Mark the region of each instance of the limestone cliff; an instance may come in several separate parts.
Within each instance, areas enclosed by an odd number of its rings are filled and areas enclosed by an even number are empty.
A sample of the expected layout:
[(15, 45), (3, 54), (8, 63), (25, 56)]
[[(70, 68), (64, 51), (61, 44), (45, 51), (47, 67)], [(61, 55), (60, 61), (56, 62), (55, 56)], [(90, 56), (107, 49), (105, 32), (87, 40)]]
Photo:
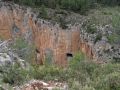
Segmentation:
[(45, 20), (43, 20), (39, 18), (37, 18), (38, 14), (38, 13), (33, 12), (31, 8), (26, 7), (22, 7), (18, 5), (14, 4), (0, 2), (0, 37), (4, 38), (5, 39), (15, 39), (15, 38), (20, 36), (25, 38), (28, 42), (29, 43), (34, 43), (36, 47), (37, 57), (37, 63), (43, 64), (45, 59), (49, 56), (51, 57), (51, 58), (54, 62), (55, 63), (59, 65), (66, 65), (69, 57), (73, 57), (74, 54), (80, 51), (81, 51), (86, 54), (89, 58), (93, 59), (98, 59), (97, 57), (95, 45), (91, 42), (86, 41), (85, 37), (84, 39), (85, 35), (83, 31), (82, 33), (81, 25), (74, 25), (65, 30), (61, 29), (57, 23), (54, 25), (51, 23)]

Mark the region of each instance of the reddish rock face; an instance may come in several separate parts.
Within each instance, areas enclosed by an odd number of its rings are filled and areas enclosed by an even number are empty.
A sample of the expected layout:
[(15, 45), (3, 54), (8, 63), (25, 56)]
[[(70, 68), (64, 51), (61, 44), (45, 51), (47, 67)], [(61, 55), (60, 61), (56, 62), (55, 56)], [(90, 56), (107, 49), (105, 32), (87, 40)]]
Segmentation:
[(29, 41), (33, 40), (31, 41), (34, 43), (35, 43), (37, 55), (37, 63), (42, 64), (43, 64), (47, 57), (48, 58), (54, 61), (51, 62), (53, 62), (61, 66), (61, 65), (63, 66), (67, 65), (68, 60), (69, 57), (73, 57), (75, 53), (79, 52), (80, 50), (85, 53), (85, 54), (91, 58), (93, 57), (93, 53), (91, 47), (85, 42), (80, 39), (80, 33), (79, 28), (78, 28), (74, 26), (69, 30), (63, 30), (57, 25), (53, 25), (50, 23), (36, 18), (36, 15), (28, 9), (29, 10), (24, 10), (20, 8), (18, 7), (20, 6), (16, 6), (16, 8), (10, 7), (12, 8), (11, 11), (9, 6), (5, 7), (4, 6), (0, 8), (0, 36), (5, 39), (15, 38), (16, 37), (20, 36), (24, 37), (23, 36)]
[[(47, 25), (38, 23), (38, 25), (36, 24), (35, 26), (34, 22), (31, 21), (31, 25), (34, 31), (34, 35), (33, 35), (36, 47), (39, 52), (40, 61), (43, 61), (38, 63), (43, 64), (45, 63), (43, 63), (47, 56), (49, 56), (55, 61), (53, 62), (59, 65), (67, 65), (68, 59), (66, 58), (70, 57), (66, 55), (69, 53), (72, 54), (72, 55), (76, 53), (80, 50), (80, 34), (79, 30), (76, 29), (78, 28), (74, 28), (74, 30), (62, 30), (62, 29), (58, 27), (57, 29), (56, 26), (51, 27)], [(41, 27), (38, 26), (40, 25)]]

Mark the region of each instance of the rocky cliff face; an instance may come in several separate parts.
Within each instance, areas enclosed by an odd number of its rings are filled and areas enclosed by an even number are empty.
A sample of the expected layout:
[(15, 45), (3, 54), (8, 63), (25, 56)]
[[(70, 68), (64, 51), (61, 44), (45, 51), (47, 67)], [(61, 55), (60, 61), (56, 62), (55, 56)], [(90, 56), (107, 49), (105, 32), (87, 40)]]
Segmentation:
[[(74, 56), (74, 54), (80, 51), (84, 52), (88, 57), (93, 59), (93, 58), (97, 60), (99, 59), (98, 52), (103, 49), (98, 50), (99, 48), (99, 43), (98, 45), (93, 43), (92, 41), (87, 41), (90, 39), (90, 35), (86, 34), (81, 28), (81, 25), (76, 25), (68, 27), (68, 29), (64, 30), (61, 28), (60, 28), (58, 24), (53, 25), (53, 24), (47, 21), (37, 18), (38, 14), (29, 8), (21, 7), (19, 5), (7, 3), (0, 2), (0, 37), (4, 39), (14, 39), (17, 37), (24, 37), (27, 42), (30, 43), (34, 43), (36, 47), (37, 57), (37, 63), (44, 64), (44, 61), (47, 57), (49, 61), (50, 60), (53, 60), (54, 62), (55, 63), (59, 65), (65, 65), (67, 64), (67, 60), (69, 60), (69, 58)], [(108, 49), (111, 48), (110, 46)], [(104, 47), (102, 46), (100, 46), (100, 47)], [(105, 46), (107, 45), (106, 43)]]

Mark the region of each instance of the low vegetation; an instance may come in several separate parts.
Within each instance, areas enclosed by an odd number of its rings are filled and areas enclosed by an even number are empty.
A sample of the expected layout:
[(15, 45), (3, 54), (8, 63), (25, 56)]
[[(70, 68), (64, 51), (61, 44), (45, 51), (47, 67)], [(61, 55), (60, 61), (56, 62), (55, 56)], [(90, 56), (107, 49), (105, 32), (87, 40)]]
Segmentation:
[(15, 65), (12, 66), (12, 65), (1, 67), (0, 68), (0, 72), (2, 75), (1, 74), (2, 82), (7, 83), (9, 83), (11, 85), (19, 85), (24, 84), (22, 83), (28, 79), (27, 76), (28, 75), (27, 70), (26, 70), (22, 68), (18, 65), (17, 64)]
[(1, 68), (0, 70), (2, 75), (2, 79), (4, 83), (8, 83), (11, 85), (19, 85), (28, 80), (33, 78), (39, 80), (43, 80), (48, 81), (52, 80), (53, 81), (55, 80), (63, 82), (61, 81), (63, 81), (67, 82), (69, 86), (69, 90), (119, 90), (120, 88), (120, 64), (116, 63), (112, 64), (113, 63), (102, 64), (98, 64), (94, 62), (86, 60), (83, 54), (79, 53), (72, 58), (74, 59), (69, 62), (69, 67), (68, 65), (67, 69), (54, 66), (55, 65), (47, 65), (41, 66), (33, 65), (35, 66), (30, 66), (29, 70), (26, 70), (19, 67), (16, 67), (16, 65), (13, 67), (10, 66), (9, 68)]
[(16, 40), (15, 40), (13, 45), (11, 45), (12, 50), (14, 50), (18, 55), (21, 59), (25, 60), (29, 63), (33, 63), (33, 60), (35, 60), (35, 46), (31, 44), (30, 44), (23, 38), (16, 38)]

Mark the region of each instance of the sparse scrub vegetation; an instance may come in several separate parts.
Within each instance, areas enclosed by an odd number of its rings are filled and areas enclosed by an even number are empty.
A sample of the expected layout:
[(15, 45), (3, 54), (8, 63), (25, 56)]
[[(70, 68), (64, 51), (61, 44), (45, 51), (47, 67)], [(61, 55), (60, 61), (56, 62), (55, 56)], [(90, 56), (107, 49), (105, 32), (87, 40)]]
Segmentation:
[[(109, 31), (112, 33), (110, 35), (106, 35), (107, 38), (109, 43), (114, 44), (114, 43), (119, 44), (120, 42), (119, 37), (120, 39), (119, 33), (120, 35), (120, 13), (119, 9), (120, 7), (117, 6), (115, 7), (110, 8), (112, 7), (104, 7), (103, 9), (103, 7), (96, 10), (91, 10), (91, 11), (87, 19), (83, 24), (82, 26), (84, 30), (86, 30), (87, 33), (93, 34), (98, 32), (99, 28), (104, 27), (106, 27), (106, 30), (108, 25), (109, 26), (111, 27)], [(102, 36), (99, 32), (99, 35), (96, 36), (94, 43), (100, 40), (101, 40)]]
[(12, 67), (12, 65), (1, 67), (0, 68), (0, 73), (3, 75), (1, 75), (3, 83), (9, 83), (11, 85), (19, 85), (23, 84), (23, 81), (24, 83), (27, 79), (27, 70), (23, 69), (24, 68), (18, 67), (20, 66), (16, 64), (14, 65)]
[(87, 27), (87, 32), (93, 34), (95, 33), (97, 29), (94, 24), (92, 25), (93, 24), (88, 24)]
[(112, 44), (115, 43), (119, 43), (119, 38), (120, 36), (116, 34), (111, 34), (113, 35), (110, 35), (107, 37), (109, 42)]
[(25, 39), (21, 38), (17, 38), (14, 42), (14, 43), (11, 47), (14, 51), (15, 49), (15, 51), (21, 59), (25, 60), (30, 63), (32, 63), (35, 58), (35, 46), (31, 44), (28, 44), (27, 40), (26, 42)]
[(40, 9), (40, 11), (38, 17), (46, 19), (48, 19), (48, 15), (46, 7), (43, 5), (42, 5)]
[[(47, 81), (52, 80), (63, 81), (67, 82), (69, 86), (69, 90), (104, 90), (119, 90), (120, 88), (120, 64), (114, 64), (110, 63), (104, 64), (96, 64), (95, 62), (86, 60), (83, 54), (81, 53), (79, 53), (74, 56), (73, 60), (72, 60), (67, 68), (68, 69), (62, 69), (64, 68), (57, 67), (53, 65), (45, 66), (47, 65), (41, 66), (31, 66), (29, 69), (29, 71), (20, 68), (16, 68), (12, 67), (8, 69), (4, 69), (5, 73), (3, 73), (3, 78), (4, 82), (14, 85), (15, 84), (19, 84), (25, 80), (31, 78), (37, 79), (40, 80), (45, 80)], [(8, 76), (9, 74), (9, 78)]]

